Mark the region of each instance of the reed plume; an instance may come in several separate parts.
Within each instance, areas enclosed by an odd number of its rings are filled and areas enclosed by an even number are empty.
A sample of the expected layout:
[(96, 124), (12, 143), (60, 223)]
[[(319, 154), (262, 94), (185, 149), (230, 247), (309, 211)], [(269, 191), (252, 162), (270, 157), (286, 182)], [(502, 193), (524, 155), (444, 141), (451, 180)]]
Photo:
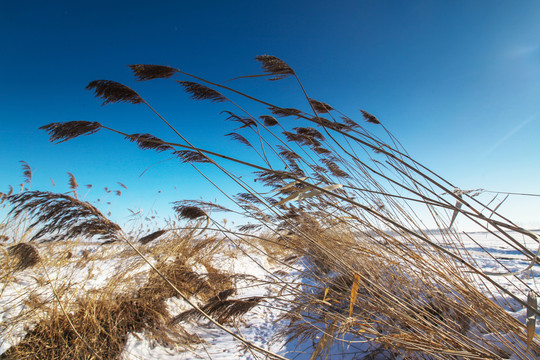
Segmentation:
[(303, 112), (299, 110), (294, 108), (286, 108), (274, 107), (270, 107), (269, 110), (275, 115), (279, 117), (295, 116), (298, 118), (302, 113)]
[(15, 266), (15, 270), (23, 270), (32, 267), (38, 263), (41, 259), (38, 251), (33, 245), (26, 243), (20, 243), (8, 247), (8, 254), (13, 257), (17, 259), (17, 263)]
[(225, 135), (226, 136), (228, 136), (235, 140), (236, 140), (243, 144), (252, 148), (253, 148), (252, 144), (243, 136), (237, 133), (232, 132)]
[(176, 81), (183, 86), (185, 91), (190, 94), (192, 99), (197, 100), (209, 100), (213, 102), (224, 102), (228, 99), (220, 93), (204, 85), (197, 83), (189, 81)]
[(276, 75), (268, 79), (272, 81), (279, 80), (295, 74), (292, 68), (282, 60), (274, 56), (268, 55), (261, 55), (254, 58), (261, 63), (264, 72), (274, 75)]
[(108, 80), (96, 80), (89, 83), (86, 88), (88, 90), (94, 90), (95, 96), (104, 100), (103, 105), (116, 102), (120, 103), (124, 102), (128, 103), (137, 104), (144, 103), (144, 101), (139, 95), (139, 94), (130, 88), (120, 83), (114, 81)]
[(75, 138), (82, 135), (89, 135), (95, 133), (101, 129), (102, 125), (98, 122), (80, 121), (68, 121), (70, 122), (56, 123), (51, 123), (40, 127), (39, 129), (44, 130), (49, 134), (49, 141), (59, 143)]
[(143, 245), (148, 243), (160, 237), (168, 231), (169, 230), (158, 230), (139, 239), (138, 241)]
[(195, 206), (190, 206), (178, 205), (173, 207), (174, 210), (177, 214), (179, 218), (185, 218), (183, 219), (193, 220), (202, 217), (207, 217), (207, 214), (201, 209)]
[(363, 110), (360, 110), (365, 120), (370, 123), (376, 124), (380, 124), (380, 121), (373, 115)]
[(140, 64), (127, 65), (133, 72), (135, 76), (137, 81), (145, 81), (160, 78), (170, 78), (180, 71), (179, 70), (168, 66), (158, 65)]
[[(214, 301), (207, 304), (200, 309), (206, 313), (214, 317), (221, 324), (231, 321), (243, 315), (260, 303), (263, 298), (261, 297), (253, 297), (243, 300), (224, 300), (214, 299)], [(173, 324), (177, 324), (183, 321), (201, 319), (202, 317), (201, 313), (195, 309), (191, 309), (181, 313), (173, 318), (171, 322)]]
[(310, 104), (314, 109), (317, 113), (327, 113), (335, 109), (329, 105), (323, 102), (312, 99), (310, 99), (308, 100)]
[(68, 172), (69, 180), (69, 186), (74, 195), (75, 198), (77, 198), (77, 189), (79, 185), (77, 183), (75, 176), (70, 172)]
[(23, 171), (24, 182), (27, 184), (31, 183), (33, 174), (33, 172), (31, 168), (28, 164), (27, 162), (21, 160), (20, 162), (22, 167)]
[(158, 152), (169, 150), (175, 150), (172, 146), (168, 145), (162, 140), (155, 136), (147, 133), (141, 134), (137, 133), (126, 137), (130, 142), (135, 142), (139, 148), (144, 150), (149, 149), (155, 150)]
[(55, 237), (56, 240), (64, 240), (70, 238), (75, 238), (80, 236), (91, 237), (96, 236), (103, 240), (115, 240), (121, 238), (123, 235), (122, 229), (115, 223), (106, 218), (99, 210), (89, 203), (77, 199), (68, 195), (39, 191), (28, 191), (23, 193), (10, 196), (8, 199), (13, 206), (8, 214), (14, 217), (18, 217), (24, 213), (26, 217), (35, 219), (29, 226), (29, 229), (34, 229), (39, 225), (37, 232), (33, 235), (30, 241), (37, 239), (48, 234), (51, 235), (58, 233)]
[(269, 126), (274, 126), (279, 124), (279, 123), (275, 117), (268, 115), (261, 115), (259, 118), (264, 121), (264, 125)]
[(204, 155), (196, 151), (188, 150), (179, 150), (174, 152), (174, 153), (182, 162), (191, 163), (211, 163), (210, 159)]
[(239, 128), (251, 127), (252, 126), (256, 127), (256, 123), (255, 120), (249, 117), (241, 117), (229, 111), (223, 111), (220, 113), (225, 113), (229, 114), (229, 117), (225, 120), (227, 120), (239, 122), (243, 125)]

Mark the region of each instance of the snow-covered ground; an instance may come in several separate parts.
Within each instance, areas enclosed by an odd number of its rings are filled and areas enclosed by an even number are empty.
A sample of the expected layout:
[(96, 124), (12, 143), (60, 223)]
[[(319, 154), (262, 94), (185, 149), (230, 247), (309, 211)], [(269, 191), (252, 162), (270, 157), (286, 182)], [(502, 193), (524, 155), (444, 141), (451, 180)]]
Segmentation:
[[(70, 261), (46, 268), (39, 265), (0, 279), (0, 354), (19, 342), (31, 325), (41, 314), (36, 302), (48, 303), (54, 300), (53, 287), (56, 292), (68, 288), (73, 291), (63, 293), (62, 299), (67, 302), (99, 288), (121, 270), (125, 277), (135, 282), (143, 281), (151, 267), (135, 255), (129, 256), (125, 247), (121, 248), (124, 258), (120, 263), (115, 255), (122, 244), (105, 247), (82, 243), (70, 249)], [(232, 324), (226, 324), (230, 329), (250, 342), (287, 358), (302, 360), (310, 358), (313, 348), (297, 347), (295, 343), (286, 344), (285, 339), (275, 338), (276, 331), (287, 324), (280, 318), (287, 309), (286, 303), (278, 303), (285, 298), (273, 296), (281, 291), (278, 285), (272, 281), (273, 274), (279, 272), (281, 279), (301, 287), (300, 272), (270, 259), (261, 252), (251, 251), (249, 255), (239, 252), (233, 257), (220, 257), (215, 262), (215, 266), (222, 270), (246, 275), (238, 279), (235, 299), (262, 297), (262, 302)], [(208, 321), (209, 320), (183, 321), (182, 326), (187, 333), (197, 337), (198, 341), (188, 347), (167, 348), (158, 344), (141, 333), (130, 334), (122, 358), (126, 360), (153, 359), (264, 359), (265, 355), (257, 353)], [(500, 239), (488, 233), (474, 233), (461, 237), (462, 244), (483, 271), (493, 273), (515, 272), (527, 268), (529, 262), (524, 256)], [(515, 276), (494, 276), (493, 279), (526, 302), (529, 287), (539, 292), (540, 268), (535, 266), (528, 270)], [(500, 294), (491, 286), (484, 283), (478, 285), (481, 290), (504, 308), (521, 323), (526, 323), (526, 309), (517, 302)], [(166, 301), (169, 313), (174, 315), (190, 309), (190, 305), (175, 296)], [(340, 355), (331, 359), (361, 359), (361, 354), (353, 347), (336, 350)], [(526, 248), (535, 253), (539, 244), (529, 237), (513, 234)], [(94, 261), (74, 261), (87, 257), (97, 259)], [(56, 246), (56, 254), (61, 253), (61, 246)], [(54, 246), (42, 243), (39, 247)], [(382, 352), (378, 357), (385, 358)], [(540, 335), (538, 326), (536, 332)]]

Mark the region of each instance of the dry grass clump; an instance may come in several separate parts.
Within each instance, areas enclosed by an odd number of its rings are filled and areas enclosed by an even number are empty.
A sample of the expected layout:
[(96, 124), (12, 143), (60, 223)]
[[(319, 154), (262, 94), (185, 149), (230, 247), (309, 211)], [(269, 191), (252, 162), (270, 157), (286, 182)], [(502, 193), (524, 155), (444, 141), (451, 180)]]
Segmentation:
[[(17, 218), (26, 216), (26, 223), (37, 234), (54, 234), (56, 239), (67, 239), (73, 235), (81, 235), (88, 240), (98, 235), (117, 240), (114, 247), (93, 245), (91, 254), (86, 250), (79, 254), (75, 249), (81, 241), (41, 244), (47, 248), (43, 268), (45, 278), (40, 280), (38, 286), (52, 289), (55, 297), (39, 304), (40, 314), (31, 320), (35, 325), (17, 345), (11, 348), (1, 356), (7, 359), (31, 358), (72, 359), (115, 359), (120, 357), (130, 333), (142, 332), (157, 343), (167, 347), (190, 346), (191, 342), (197, 340), (178, 326), (173, 326), (166, 304), (166, 300), (179, 295), (178, 290), (185, 296), (203, 303), (210, 299), (218, 299), (225, 294), (235, 291), (234, 277), (213, 267), (212, 263), (214, 254), (207, 249), (214, 246), (219, 239), (211, 236), (201, 239), (193, 238), (198, 230), (160, 230), (138, 238), (145, 256), (157, 260), (154, 270), (144, 275), (138, 270), (145, 261), (126, 253), (130, 243), (123, 230), (104, 216), (94, 207), (88, 203), (66, 195), (38, 192), (31, 192), (11, 197), (12, 204), (11, 215)], [(79, 286), (71, 280), (69, 275), (52, 281), (48, 273), (55, 268), (73, 267), (88, 270), (88, 282), (91, 278), (95, 264), (112, 259), (119, 261), (113, 276), (100, 287), (89, 293), (78, 294), (70, 288)], [(8, 248), (9, 256), (18, 258), (17, 269), (23, 269), (35, 264), (40, 258), (34, 246), (26, 243), (20, 243)], [(16, 328), (17, 317), (7, 327)], [(239, 316), (238, 312), (232, 311), (229, 316)]]
[[(75, 302), (67, 303), (69, 289), (61, 290), (66, 296), (60, 296), (60, 289), (55, 290), (56, 297), (64, 303), (59, 307), (56, 300), (39, 305), (46, 312), (35, 321), (35, 325), (17, 345), (13, 346), (0, 357), (2, 359), (119, 359), (125, 347), (129, 334), (142, 333), (160, 345), (172, 348), (184, 347), (188, 348), (200, 339), (188, 333), (172, 321), (172, 316), (167, 309), (166, 300), (178, 295), (168, 282), (154, 272), (150, 272), (142, 285), (133, 284), (126, 288), (125, 276), (129, 276), (132, 266), (128, 266), (124, 271), (115, 275), (104, 287), (78, 297)], [(174, 250), (187, 250), (172, 261), (165, 259), (155, 268), (185, 295), (198, 299), (203, 303), (208, 300), (214, 302), (235, 291), (234, 277), (212, 267), (207, 256), (197, 254), (204, 264), (198, 264), (207, 269), (207, 273), (198, 273), (187, 263), (197, 263), (189, 257), (196, 254), (191, 249), (196, 245), (189, 241), (185, 241)], [(220, 318), (225, 322), (228, 317), (236, 317), (240, 315), (237, 310), (229, 309), (229, 313), (221, 312)]]
[[(408, 353), (410, 358), (424, 359), (427, 355), (435, 358), (502, 359), (499, 346), (486, 344), (483, 335), (490, 333), (511, 334), (517, 341), (513, 344), (507, 339), (501, 342), (523, 357), (529, 351), (539, 353), (540, 349), (536, 345), (530, 350), (522, 346), (526, 341), (521, 324), (477, 290), (473, 283), (464, 278), (459, 266), (452, 268), (440, 254), (419, 255), (417, 249), (402, 247), (399, 253), (378, 237), (365, 237), (360, 241), (353, 241), (353, 234), (346, 235), (347, 230), (340, 228), (333, 231), (322, 231), (315, 235), (304, 230), (310, 241), (303, 240), (305, 255), (301, 261), (307, 267), (303, 275), (303, 291), (296, 295), (295, 305), (283, 318), (289, 321), (289, 326), (281, 331), (278, 336), (285, 336), (289, 342), (320, 344), (314, 350), (320, 355), (336, 342), (343, 342), (349, 346), (364, 343), (373, 343), (372, 351), (387, 350), (391, 352)], [(402, 239), (401, 245), (414, 244), (408, 240)], [(299, 236), (296, 241), (302, 241)]]
[(118, 359), (124, 348), (129, 333), (145, 331), (150, 332), (156, 338), (163, 340), (171, 336), (172, 332), (166, 329), (167, 310), (163, 301), (153, 301), (153, 299), (136, 297), (136, 298), (119, 297), (110, 299), (91, 298), (79, 300), (78, 310), (68, 316), (55, 307), (44, 320), (37, 323), (18, 345), (12, 347), (0, 356), (0, 359)]
[[(195, 271), (186, 264), (186, 260), (182, 257), (178, 257), (174, 261), (160, 265), (156, 267), (176, 288), (180, 289), (187, 295), (200, 297), (203, 301), (215, 296), (222, 291), (233, 287), (233, 283), (230, 275), (216, 270), (208, 265), (206, 267), (209, 272), (205, 274), (201, 274)], [(138, 291), (143, 296), (155, 297), (164, 299), (176, 296), (176, 291), (169, 286), (161, 277), (155, 273), (151, 273), (147, 284)]]

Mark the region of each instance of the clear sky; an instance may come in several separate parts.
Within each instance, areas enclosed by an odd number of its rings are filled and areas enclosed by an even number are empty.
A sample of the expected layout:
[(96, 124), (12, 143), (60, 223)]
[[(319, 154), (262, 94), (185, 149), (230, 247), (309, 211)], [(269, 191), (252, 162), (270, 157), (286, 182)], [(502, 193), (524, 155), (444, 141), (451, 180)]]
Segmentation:
[[(139, 105), (115, 104), (104, 106), (84, 87), (94, 79), (116, 80), (134, 88), (197, 145), (236, 154), (244, 150), (222, 137), (235, 128), (218, 113), (227, 108), (220, 104), (191, 101), (178, 85), (167, 81), (136, 83), (126, 65), (141, 63), (170, 65), (218, 82), (242, 75), (261, 73), (254, 56), (265, 54), (279, 56), (295, 69), (312, 97), (326, 102), (359, 121), (361, 108), (375, 114), (400, 140), (415, 158), (460, 187), (540, 194), (540, 2), (528, 1), (466, 0), (446, 1), (278, 1), (20, 1), (0, 2), (0, 124), (0, 192), (23, 182), (20, 160), (24, 160), (35, 170), (32, 189), (66, 191), (69, 171), (73, 173), (80, 184), (94, 184), (88, 198), (103, 197), (103, 186), (124, 191), (121, 200), (111, 193), (105, 201), (117, 202), (112, 209), (124, 217), (126, 208), (149, 210), (152, 206), (165, 212), (170, 201), (201, 197), (211, 201), (215, 191), (186, 164), (181, 165), (153, 152), (144, 152), (119, 137), (105, 132), (56, 145), (49, 144), (46, 134), (37, 127), (50, 123), (77, 120), (97, 121), (128, 133), (147, 132), (171, 140), (175, 137), (145, 108)], [(292, 80), (272, 83), (259, 80), (242, 80), (233, 84), (287, 107), (296, 107), (303, 99)], [(511, 196), (500, 210), (523, 225), (540, 226), (540, 198)], [(129, 194), (116, 183), (121, 182), (129, 188)], [(139, 174), (153, 165), (143, 176)]]

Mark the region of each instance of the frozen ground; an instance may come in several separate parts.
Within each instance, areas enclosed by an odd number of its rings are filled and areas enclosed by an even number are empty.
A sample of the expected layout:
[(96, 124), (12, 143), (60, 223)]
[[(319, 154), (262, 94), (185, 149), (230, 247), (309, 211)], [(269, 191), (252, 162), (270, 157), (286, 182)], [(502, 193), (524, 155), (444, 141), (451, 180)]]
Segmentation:
[[(90, 244), (81, 244), (71, 250), (73, 258), (94, 254), (98, 260), (84, 263), (72, 261), (67, 265), (49, 268), (45, 274), (42, 267), (37, 266), (18, 273), (7, 282), (2, 275), (0, 282), (0, 354), (19, 341), (39, 314), (39, 307), (31, 306), (31, 301), (53, 301), (52, 285), (57, 289), (68, 287), (75, 290), (62, 296), (66, 301), (99, 288), (118, 270), (119, 263), (113, 254), (118, 252), (116, 245), (105, 248)], [(250, 256), (239, 254), (234, 258), (221, 258), (215, 263), (222, 269), (245, 275), (238, 283), (238, 293), (233, 297), (239, 299), (257, 296), (265, 297), (262, 302), (233, 324), (228, 324), (229, 328), (254, 344), (286, 357), (301, 360), (309, 359), (313, 348), (297, 348), (294, 343), (286, 345), (284, 340), (274, 337), (276, 330), (285, 324), (279, 319), (285, 306), (272, 296), (281, 290), (271, 283), (273, 273), (278, 272), (293, 284), (302, 284), (298, 272), (268, 259), (264, 254), (251, 252)], [(153, 359), (265, 359), (264, 355), (255, 352), (205, 320), (183, 322), (184, 330), (198, 337), (198, 344), (185, 348), (180, 347), (173, 349), (163, 347), (139, 333), (130, 334), (123, 356), (124, 360)], [(485, 233), (473, 233), (468, 236), (461, 236), (462, 246), (466, 249), (484, 272), (501, 273), (518, 271), (526, 268), (530, 264), (522, 255), (496, 236)], [(516, 276), (498, 276), (492, 277), (521, 299), (527, 300), (527, 285), (539, 292), (540, 268), (535, 266), (529, 270)], [(478, 284), (479, 288), (492, 299), (497, 302), (523, 324), (526, 320), (526, 309), (516, 301), (506, 298), (494, 290), (493, 286)], [(333, 359), (362, 359), (361, 349), (340, 344)], [(137, 282), (150, 268), (139, 259), (126, 257), (121, 266), (125, 267), (125, 261), (133, 261), (131, 279)], [(177, 298), (167, 300), (168, 311), (173, 315), (189, 309), (189, 304)], [(528, 249), (535, 253), (539, 245), (534, 240), (518, 234), (513, 235)], [(16, 326), (11, 326), (17, 318)], [(485, 338), (489, 341), (489, 333)], [(540, 335), (538, 326), (536, 332)]]

